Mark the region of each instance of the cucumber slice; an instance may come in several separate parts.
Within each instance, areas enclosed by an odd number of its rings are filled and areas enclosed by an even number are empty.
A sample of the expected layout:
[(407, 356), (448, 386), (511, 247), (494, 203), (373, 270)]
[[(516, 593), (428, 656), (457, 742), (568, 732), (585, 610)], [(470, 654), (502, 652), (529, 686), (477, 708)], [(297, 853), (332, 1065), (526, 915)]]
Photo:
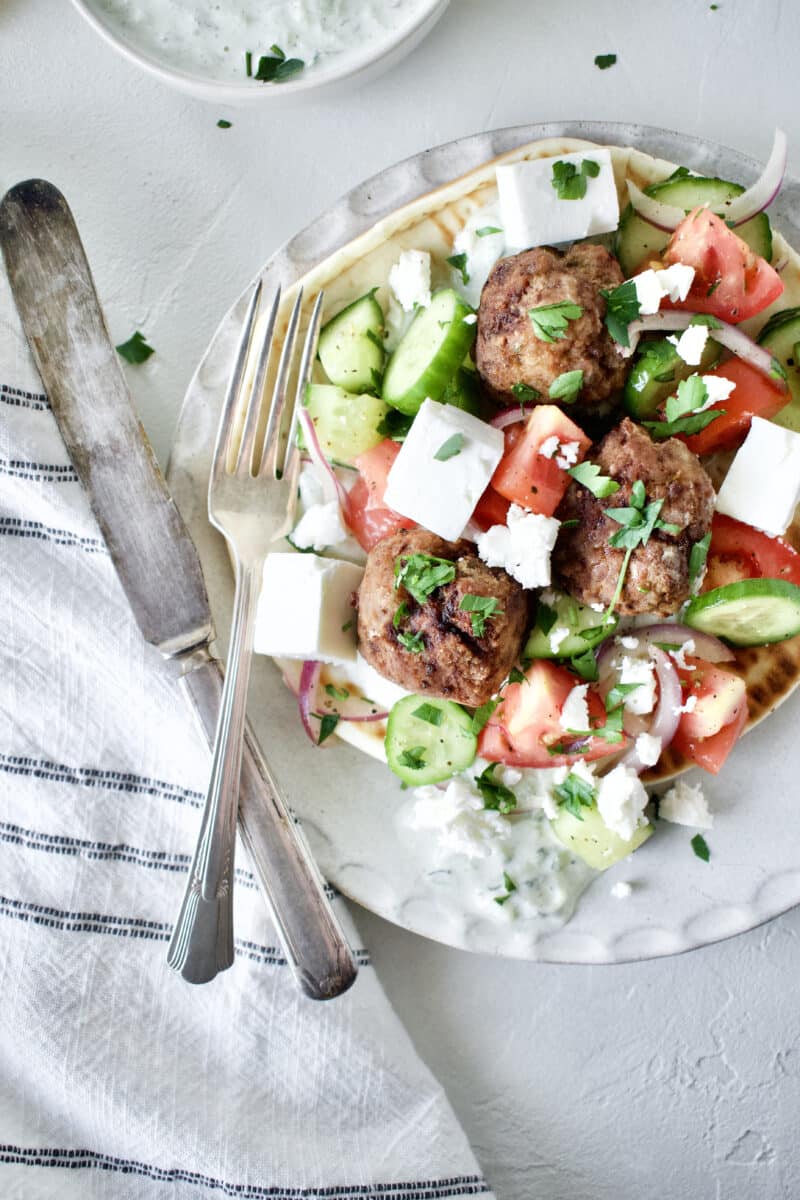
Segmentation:
[(772, 419), (778, 424), (800, 433), (800, 361), (797, 354), (800, 349), (800, 308), (796, 307), (776, 312), (768, 321), (758, 336), (758, 342), (767, 347), (786, 370), (788, 384), (792, 398), (789, 404)]
[(726, 640), (736, 646), (757, 646), (779, 642), (800, 634), (800, 587), (785, 580), (767, 579), (748, 579), (719, 587), (700, 595), (691, 601), (683, 617), (684, 623), (698, 630)]
[[(687, 212), (699, 205), (706, 205), (724, 217), (724, 203), (745, 190), (741, 185), (714, 178), (683, 176), (651, 185), (645, 189), (646, 195), (654, 197), (665, 203), (684, 208)], [(671, 234), (657, 229), (641, 218), (629, 204), (622, 214), (617, 235), (616, 255), (627, 278), (632, 275), (648, 260), (659, 257)], [(770, 262), (772, 257), (772, 233), (767, 213), (761, 213), (735, 229), (736, 233), (758, 254)]]
[[(535, 623), (523, 651), (523, 659), (536, 659), (571, 658), (581, 655), (615, 632), (619, 619), (615, 614), (610, 620), (605, 620), (605, 615), (579, 603), (566, 593), (559, 592), (547, 598), (546, 605), (540, 598)], [(570, 631), (567, 637), (559, 643), (555, 653), (551, 647), (550, 636), (556, 628), (566, 628)]]
[(386, 359), (383, 338), (385, 333), (383, 312), (372, 291), (352, 303), (326, 323), (319, 336), (318, 357), (331, 383), (354, 393), (368, 391), (379, 392)]
[(461, 364), (475, 337), (475, 325), (464, 321), (473, 311), (453, 289), (446, 289), (435, 293), (429, 306), (418, 312), (390, 359), (384, 377), (382, 395), (387, 403), (410, 415), (415, 415), (425, 398), (440, 401), (448, 384)]
[[(384, 435), (378, 432), (378, 427), (390, 410), (380, 398), (368, 394), (358, 395), (352, 394), (337, 386), (320, 384), (311, 384), (307, 387), (305, 403), (314, 423), (322, 451), (329, 460), (346, 465), (352, 465), (356, 457), (381, 442)], [(302, 439), (299, 433), (297, 442), (302, 445)]]
[(707, 371), (719, 361), (723, 348), (710, 337), (706, 343), (698, 366), (690, 366), (678, 354), (675, 346), (664, 338), (641, 343), (625, 385), (623, 405), (627, 412), (637, 420), (651, 419), (656, 416), (660, 407), (676, 390), (678, 382), (687, 378), (694, 373)]
[(486, 414), (488, 407), (476, 371), (470, 370), (461, 365), (447, 385), (441, 398), (443, 403), (452, 405), (483, 419)]
[(582, 820), (578, 819), (564, 808), (550, 824), (555, 835), (564, 845), (594, 869), (604, 871), (629, 855), (653, 834), (653, 826), (648, 824), (636, 830), (632, 838), (626, 841), (607, 828), (595, 807), (582, 809)]
[(389, 767), (405, 783), (416, 786), (440, 782), (465, 769), (473, 762), (477, 749), (477, 738), (472, 731), (472, 718), (461, 706), (451, 701), (411, 694), (394, 705), (389, 715), (384, 743)]

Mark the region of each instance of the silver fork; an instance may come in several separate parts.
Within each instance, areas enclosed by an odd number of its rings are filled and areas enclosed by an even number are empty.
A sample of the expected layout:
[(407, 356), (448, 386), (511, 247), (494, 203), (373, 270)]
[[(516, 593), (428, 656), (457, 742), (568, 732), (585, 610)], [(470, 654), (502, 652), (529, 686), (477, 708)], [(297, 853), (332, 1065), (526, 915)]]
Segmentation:
[(303, 295), (299, 292), (290, 317), (269, 404), (260, 460), (256, 460), (258, 435), (264, 408), (264, 394), (281, 289), (273, 300), (257, 352), (253, 383), (237, 448), (236, 441), (246, 369), (250, 358), (261, 295), (259, 282), (250, 301), (219, 424), (208, 490), (209, 519), (228, 541), (235, 567), (235, 600), (228, 658), (207, 796), (198, 840), (183, 903), (167, 954), (170, 965), (183, 970), (188, 954), (213, 955), (217, 971), (226, 969), (233, 962), (232, 893), (238, 793), (256, 608), (264, 559), (271, 545), (290, 530), (295, 514), (300, 456), (296, 443), (297, 410), (311, 375), (319, 332), (323, 296), (320, 292), (313, 308), (303, 348), (288, 433), (284, 442), (288, 386), (298, 333)]

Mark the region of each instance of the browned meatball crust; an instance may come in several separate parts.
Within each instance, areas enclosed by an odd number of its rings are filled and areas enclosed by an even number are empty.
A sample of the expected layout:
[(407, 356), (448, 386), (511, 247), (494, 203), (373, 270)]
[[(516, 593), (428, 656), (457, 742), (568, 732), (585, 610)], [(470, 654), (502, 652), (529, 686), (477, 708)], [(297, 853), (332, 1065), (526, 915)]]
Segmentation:
[[(528, 600), (522, 588), (502, 570), (487, 568), (467, 541), (449, 542), (420, 529), (400, 532), (381, 541), (368, 555), (366, 570), (357, 595), (359, 648), (363, 656), (379, 673), (412, 692), (454, 700), (470, 707), (479, 707), (495, 693), (517, 661), (528, 625)], [(455, 563), (456, 579), (436, 589), (421, 605), (403, 588), (395, 586), (395, 563), (400, 557), (421, 553)], [(502, 612), (486, 621), (483, 636), (475, 637), (470, 613), (459, 608), (466, 594), (496, 598)], [(423, 649), (418, 654), (404, 647), (398, 637), (401, 633), (422, 636)], [(401, 602), (408, 611), (395, 629), (394, 619)]]
[(577, 520), (577, 526), (561, 530), (553, 555), (554, 574), (559, 584), (582, 603), (609, 605), (613, 599), (625, 551), (610, 547), (610, 537), (622, 527), (604, 514), (605, 509), (630, 505), (631, 488), (638, 479), (644, 484), (647, 502), (664, 499), (658, 518), (681, 529), (677, 535), (657, 528), (646, 543), (633, 551), (616, 612), (627, 615), (651, 613), (667, 617), (689, 598), (689, 558), (692, 546), (710, 530), (715, 498), (713, 486), (698, 458), (677, 438), (655, 443), (643, 429), (626, 418), (589, 452), (588, 458), (620, 484), (620, 491), (601, 501), (577, 481), (572, 481), (557, 513), (562, 521)]
[[(604, 401), (623, 386), (628, 365), (604, 325), (606, 302), (599, 289), (612, 289), (625, 280), (617, 260), (602, 246), (578, 243), (565, 252), (541, 246), (498, 261), (482, 290), (479, 308), (475, 354), (477, 368), (486, 386), (498, 400), (514, 404), (517, 400), (511, 388), (522, 382), (540, 392), (546, 403), (549, 387), (560, 374), (575, 370), (583, 370), (583, 386), (577, 402), (585, 407)], [(583, 308), (582, 316), (570, 321), (563, 337), (547, 343), (536, 336), (529, 314), (531, 308), (570, 301)]]

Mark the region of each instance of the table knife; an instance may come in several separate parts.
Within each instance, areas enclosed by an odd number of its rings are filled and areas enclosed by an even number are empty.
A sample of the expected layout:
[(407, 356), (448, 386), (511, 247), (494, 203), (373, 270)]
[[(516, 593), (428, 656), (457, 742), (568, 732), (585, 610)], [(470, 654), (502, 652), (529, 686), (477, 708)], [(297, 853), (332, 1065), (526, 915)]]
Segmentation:
[[(86, 257), (72, 214), (62, 194), (46, 180), (30, 180), (13, 187), (0, 202), (0, 244), (17, 309), (56, 421), (107, 544), (117, 572), (144, 639), (179, 666), (181, 686), (210, 745), (215, 733), (223, 683), (222, 666), (210, 650), (214, 629), (199, 558), (135, 412), (117, 354), (112, 346)], [(313, 999), (329, 999), (342, 993), (354, 983), (357, 967), (304, 839), (283, 802), (271, 770), (248, 727), (241, 778), (239, 829), (285, 954), (302, 990)], [(215, 900), (203, 901), (198, 888), (188, 889), (186, 903), (197, 905), (191, 938), (183, 948), (180, 971), (189, 982), (205, 983), (233, 962), (232, 888)]]

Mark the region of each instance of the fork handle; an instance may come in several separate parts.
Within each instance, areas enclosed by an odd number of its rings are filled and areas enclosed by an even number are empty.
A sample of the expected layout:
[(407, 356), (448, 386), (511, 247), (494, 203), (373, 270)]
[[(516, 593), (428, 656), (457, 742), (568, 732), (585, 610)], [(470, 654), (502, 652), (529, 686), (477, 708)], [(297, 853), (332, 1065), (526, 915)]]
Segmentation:
[[(315, 1000), (331, 999), (345, 992), (356, 979), (357, 970), (349, 945), (324, 891), (324, 882), (313, 861), (303, 835), (289, 813), (278, 786), (250, 727), (246, 722), (239, 799), (239, 830), (288, 962), (305, 994)], [(210, 746), (213, 742), (223, 692), (223, 671), (220, 663), (205, 648), (193, 656), (191, 669), (181, 677), (181, 685), (194, 707), (201, 728)]]

